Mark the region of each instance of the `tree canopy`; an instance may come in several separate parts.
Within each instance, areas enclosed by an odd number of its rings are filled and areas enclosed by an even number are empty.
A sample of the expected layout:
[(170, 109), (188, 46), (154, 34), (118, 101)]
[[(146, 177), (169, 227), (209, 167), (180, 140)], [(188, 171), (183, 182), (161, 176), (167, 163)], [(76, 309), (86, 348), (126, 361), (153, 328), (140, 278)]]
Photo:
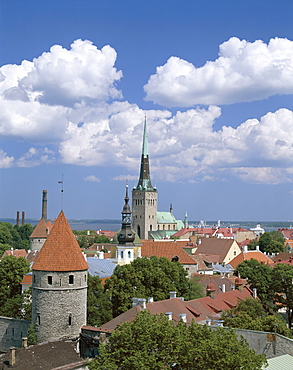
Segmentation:
[(260, 250), (263, 252), (270, 253), (276, 253), (283, 252), (284, 250), (284, 245), (285, 239), (280, 231), (273, 231), (271, 232), (266, 232), (260, 236), (259, 243)]
[(201, 326), (193, 322), (190, 326), (181, 321), (176, 325), (163, 314), (153, 316), (146, 310), (139, 313), (134, 321), (121, 324), (111, 335), (108, 343), (100, 346), (98, 356), (88, 364), (90, 370), (134, 370), (147, 369), (151, 370), (172, 369), (192, 370), (213, 369), (223, 370), (236, 369), (250, 370), (261, 369), (266, 362), (265, 357), (254, 352), (243, 339), (238, 340), (237, 336), (233, 330), (224, 328), (212, 329), (207, 326)]
[(0, 262), (0, 303), (1, 301), (0, 310), (0, 315), (5, 316), (19, 318), (21, 317), (21, 310), (23, 302), (23, 298), (21, 294), (21, 285), (20, 285), (24, 275), (30, 271), (29, 262), (25, 258), (21, 257), (18, 258), (14, 256), (5, 256)]
[(224, 321), (224, 326), (242, 329), (275, 332), (288, 337), (292, 337), (291, 330), (287, 326), (285, 321), (280, 315), (276, 314), (269, 314), (263, 307), (262, 303), (256, 299), (248, 298), (243, 301), (239, 301), (238, 306), (230, 310), (224, 311), (221, 316)]
[(114, 317), (122, 313), (131, 308), (133, 297), (144, 298), (153, 297), (154, 301), (168, 299), (170, 291), (176, 291), (178, 296), (182, 296), (187, 300), (202, 297), (203, 293), (196, 281), (192, 281), (187, 277), (187, 273), (179, 262), (172, 262), (164, 257), (159, 258), (153, 255), (151, 258), (138, 258), (129, 264), (116, 267), (111, 278), (106, 280), (105, 289), (109, 294), (113, 307), (113, 315)]
[(9, 249), (12, 247), (15, 249), (24, 249), (28, 250), (30, 244), (29, 237), (33, 230), (33, 226), (29, 224), (25, 224), (20, 226), (9, 224), (11, 223), (5, 222), (0, 222), (0, 255), (2, 255), (4, 251)]
[(101, 279), (97, 276), (92, 276), (88, 274), (87, 304), (87, 321), (88, 325), (99, 326), (111, 320), (112, 318), (112, 304), (108, 296), (107, 292), (105, 292), (101, 283)]

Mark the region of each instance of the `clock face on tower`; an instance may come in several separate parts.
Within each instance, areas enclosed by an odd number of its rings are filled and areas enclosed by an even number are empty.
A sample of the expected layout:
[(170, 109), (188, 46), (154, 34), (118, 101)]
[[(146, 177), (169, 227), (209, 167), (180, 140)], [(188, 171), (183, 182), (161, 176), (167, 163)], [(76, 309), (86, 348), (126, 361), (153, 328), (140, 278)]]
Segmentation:
[(130, 216), (127, 214), (123, 214), (122, 217), (122, 222), (125, 223), (130, 223)]

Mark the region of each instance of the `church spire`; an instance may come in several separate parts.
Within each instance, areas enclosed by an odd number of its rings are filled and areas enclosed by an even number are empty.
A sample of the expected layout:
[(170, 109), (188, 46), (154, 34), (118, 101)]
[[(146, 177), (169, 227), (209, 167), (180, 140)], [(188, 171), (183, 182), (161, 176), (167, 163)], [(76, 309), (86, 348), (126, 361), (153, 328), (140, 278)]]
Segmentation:
[(126, 181), (126, 194), (124, 199), (125, 201), (122, 212), (121, 211), (122, 217), (122, 227), (118, 236), (119, 245), (133, 245), (133, 240), (134, 242), (135, 236), (131, 229), (131, 212), (130, 207), (128, 203), (129, 202), (128, 189), (128, 184)]
[(148, 151), (147, 129), (146, 126), (146, 117), (145, 115), (144, 130), (143, 137), (142, 152), (141, 161), (140, 174), (138, 184), (136, 189), (138, 190), (142, 190), (153, 191), (154, 189), (151, 183), (150, 176), (149, 162)]

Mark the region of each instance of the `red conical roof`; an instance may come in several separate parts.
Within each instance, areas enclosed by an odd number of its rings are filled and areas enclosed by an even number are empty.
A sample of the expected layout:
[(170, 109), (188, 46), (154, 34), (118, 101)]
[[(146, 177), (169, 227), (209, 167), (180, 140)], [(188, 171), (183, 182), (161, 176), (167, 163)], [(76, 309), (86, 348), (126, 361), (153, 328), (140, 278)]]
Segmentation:
[(32, 267), (33, 270), (50, 271), (76, 271), (87, 270), (88, 268), (87, 262), (83, 256), (78, 243), (62, 210), (54, 223), (53, 227), (46, 241), (39, 252)]

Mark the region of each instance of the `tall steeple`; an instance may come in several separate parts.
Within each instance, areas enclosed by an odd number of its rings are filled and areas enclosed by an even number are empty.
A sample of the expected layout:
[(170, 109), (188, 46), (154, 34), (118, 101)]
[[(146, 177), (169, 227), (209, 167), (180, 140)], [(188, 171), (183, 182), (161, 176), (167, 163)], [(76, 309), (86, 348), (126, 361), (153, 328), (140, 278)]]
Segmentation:
[(144, 129), (143, 137), (142, 150), (141, 163), (140, 170), (140, 174), (138, 184), (136, 189), (139, 190), (154, 190), (154, 189), (151, 183), (150, 174), (149, 162), (148, 149), (147, 131), (146, 122), (146, 118), (145, 116)]
[(132, 193), (132, 227), (141, 239), (148, 239), (150, 231), (154, 231), (157, 230), (157, 191), (155, 186), (153, 188), (150, 177), (150, 171), (148, 151), (147, 129), (146, 124), (146, 116), (145, 118), (143, 136), (142, 150), (140, 172), (138, 183), (136, 189), (134, 186)]
[(122, 217), (122, 227), (118, 236), (119, 245), (135, 245), (133, 244), (135, 237), (135, 236), (131, 229), (131, 214), (130, 207), (128, 203), (129, 202), (128, 191), (128, 185), (126, 182), (126, 194), (124, 199), (125, 201), (122, 212), (121, 211)]

